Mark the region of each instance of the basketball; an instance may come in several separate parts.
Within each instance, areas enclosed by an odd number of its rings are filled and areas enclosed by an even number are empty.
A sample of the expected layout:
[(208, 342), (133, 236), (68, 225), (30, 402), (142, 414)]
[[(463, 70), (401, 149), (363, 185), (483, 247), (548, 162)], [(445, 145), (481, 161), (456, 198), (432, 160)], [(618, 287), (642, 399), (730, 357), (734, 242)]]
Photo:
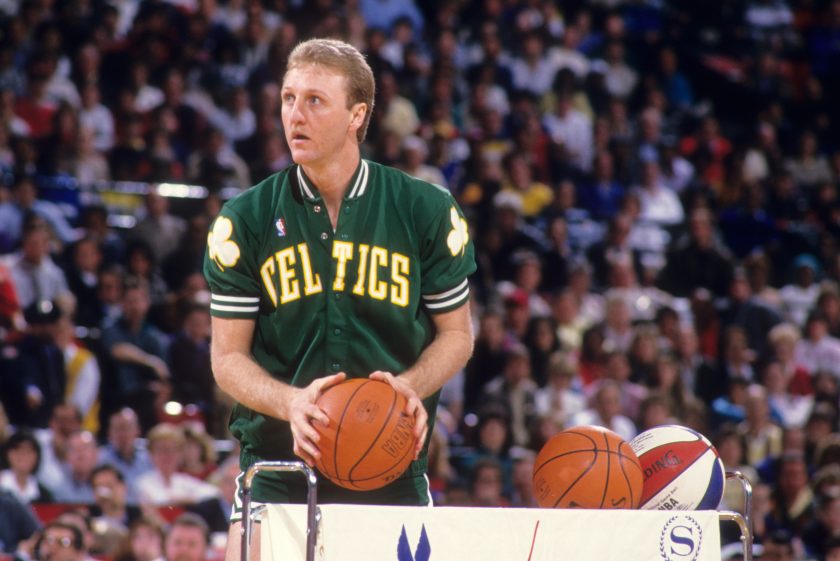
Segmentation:
[(722, 498), (725, 480), (725, 471), (717, 451), (710, 441), (698, 432), (686, 427), (675, 425), (665, 425), (652, 428), (636, 436), (630, 443), (640, 460), (644, 476), (644, 483), (641, 504), (642, 509), (675, 510), (711, 510), (717, 508)]
[(315, 401), (330, 419), (329, 426), (315, 425), (320, 435), (318, 445), (321, 456), (316, 465), (317, 470), (335, 484), (353, 490), (373, 490), (384, 486), (403, 474), (413, 459), (416, 439), (413, 433), (413, 419), (406, 413), (407, 399), (385, 382), (366, 379), (350, 379), (329, 388)]
[(637, 508), (641, 499), (643, 482), (641, 466), (637, 457), (627, 442), (614, 432), (602, 427), (584, 425), (565, 430), (555, 435), (542, 447), (534, 463), (533, 488), (539, 506), (545, 508), (628, 509)]

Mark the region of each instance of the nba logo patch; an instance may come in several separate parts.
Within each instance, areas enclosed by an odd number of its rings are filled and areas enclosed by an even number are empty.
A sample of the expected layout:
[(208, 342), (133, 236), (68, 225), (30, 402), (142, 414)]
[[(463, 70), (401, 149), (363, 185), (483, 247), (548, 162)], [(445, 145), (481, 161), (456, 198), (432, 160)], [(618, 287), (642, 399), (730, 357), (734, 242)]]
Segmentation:
[(284, 237), (286, 234), (285, 222), (281, 216), (276, 222), (275, 225), (279, 237)]

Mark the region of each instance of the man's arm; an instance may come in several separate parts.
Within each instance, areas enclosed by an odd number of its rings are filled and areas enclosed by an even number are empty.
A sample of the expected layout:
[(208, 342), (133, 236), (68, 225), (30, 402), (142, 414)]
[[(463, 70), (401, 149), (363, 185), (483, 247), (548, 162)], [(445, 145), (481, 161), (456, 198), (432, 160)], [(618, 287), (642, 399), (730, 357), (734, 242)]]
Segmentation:
[(312, 424), (316, 420), (326, 426), (330, 421), (325, 413), (315, 405), (315, 400), (327, 388), (345, 379), (345, 374), (341, 373), (317, 379), (305, 388), (297, 388), (274, 378), (252, 358), (250, 351), (256, 321), (249, 319), (228, 319), (212, 317), (211, 359), (214, 376), (220, 388), (241, 404), (256, 412), (275, 418), (289, 421), (294, 439), (294, 452), (312, 466), (320, 455), (317, 448), (318, 434)]
[(428, 412), (426, 412), (421, 400), (435, 393), (461, 369), (465, 366), (473, 351), (474, 339), (469, 302), (457, 309), (432, 316), (436, 329), (436, 336), (430, 345), (423, 351), (415, 364), (398, 376), (379, 371), (372, 373), (370, 377), (388, 382), (408, 399), (408, 413), (415, 415), (415, 435), (418, 441), (415, 451), (415, 460), (419, 455), (426, 438)]

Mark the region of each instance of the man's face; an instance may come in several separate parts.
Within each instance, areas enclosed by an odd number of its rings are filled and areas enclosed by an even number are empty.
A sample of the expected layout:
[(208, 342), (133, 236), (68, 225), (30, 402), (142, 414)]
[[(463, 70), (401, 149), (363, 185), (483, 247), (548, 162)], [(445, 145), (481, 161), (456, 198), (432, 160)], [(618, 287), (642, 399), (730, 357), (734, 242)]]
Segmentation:
[(98, 472), (93, 478), (92, 481), (96, 503), (102, 505), (114, 505), (121, 506), (125, 504), (126, 487), (116, 474), (107, 470)]
[(167, 537), (165, 545), (165, 557), (167, 561), (202, 561), (205, 559), (207, 546), (202, 531), (197, 527), (179, 526), (175, 525), (172, 529)]
[(316, 165), (330, 160), (349, 142), (353, 141), (364, 118), (366, 108), (364, 104), (357, 104), (348, 109), (346, 78), (337, 71), (321, 66), (309, 64), (293, 68), (285, 75), (282, 90), (282, 120), (287, 140), (294, 162), (305, 165)]
[(48, 528), (38, 548), (39, 558), (43, 561), (75, 561), (81, 558), (81, 552), (74, 547), (74, 540), (73, 533), (70, 529), (64, 528)]

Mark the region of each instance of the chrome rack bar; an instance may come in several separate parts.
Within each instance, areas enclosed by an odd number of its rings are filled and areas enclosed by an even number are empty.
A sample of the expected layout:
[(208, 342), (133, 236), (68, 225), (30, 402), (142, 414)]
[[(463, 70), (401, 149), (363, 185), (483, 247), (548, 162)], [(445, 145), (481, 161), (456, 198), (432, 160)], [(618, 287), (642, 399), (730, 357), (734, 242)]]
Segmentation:
[(275, 461), (264, 461), (255, 463), (247, 469), (243, 480), (242, 499), (242, 505), (243, 509), (241, 531), (241, 561), (248, 561), (250, 554), (250, 542), (252, 533), (251, 506), (251, 498), (252, 484), (257, 474), (261, 471), (290, 472), (298, 472), (305, 475), (307, 482), (307, 528), (306, 561), (315, 561), (315, 547), (318, 521), (317, 516), (317, 479), (313, 470), (303, 462)]

